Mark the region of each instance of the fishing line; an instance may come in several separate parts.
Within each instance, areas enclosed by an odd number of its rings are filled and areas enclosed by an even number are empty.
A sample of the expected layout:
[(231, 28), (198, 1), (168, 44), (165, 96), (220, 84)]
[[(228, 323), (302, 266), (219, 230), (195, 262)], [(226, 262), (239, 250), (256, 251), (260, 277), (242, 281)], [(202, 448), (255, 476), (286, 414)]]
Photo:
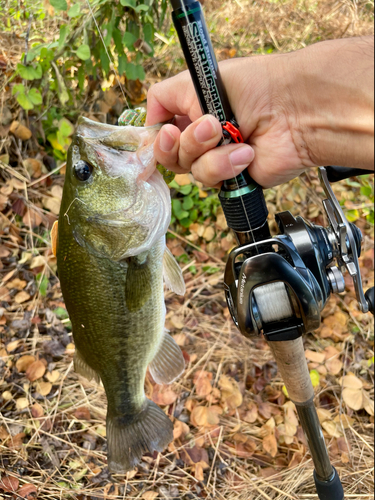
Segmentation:
[(121, 83), (119, 75), (115, 67), (114, 63), (106, 46), (104, 40), (101, 30), (96, 19), (92, 8), (89, 0), (85, 0), (89, 8), (90, 12), (92, 16), (100, 37), (106, 52), (108, 58), (112, 67), (113, 72), (114, 71), (116, 79), (125, 100), (126, 106), (128, 109), (130, 108), (128, 100), (124, 89)]

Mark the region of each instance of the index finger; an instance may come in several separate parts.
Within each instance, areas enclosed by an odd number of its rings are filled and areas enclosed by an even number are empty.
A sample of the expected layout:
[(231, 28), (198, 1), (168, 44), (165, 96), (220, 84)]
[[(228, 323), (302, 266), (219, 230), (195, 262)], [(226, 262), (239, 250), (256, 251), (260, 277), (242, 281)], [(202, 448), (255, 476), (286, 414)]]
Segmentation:
[(147, 100), (147, 114), (146, 125), (150, 126), (167, 121), (176, 116), (189, 116), (192, 122), (202, 116), (202, 112), (199, 104), (189, 72), (186, 71), (153, 86), (152, 86), (148, 93)]

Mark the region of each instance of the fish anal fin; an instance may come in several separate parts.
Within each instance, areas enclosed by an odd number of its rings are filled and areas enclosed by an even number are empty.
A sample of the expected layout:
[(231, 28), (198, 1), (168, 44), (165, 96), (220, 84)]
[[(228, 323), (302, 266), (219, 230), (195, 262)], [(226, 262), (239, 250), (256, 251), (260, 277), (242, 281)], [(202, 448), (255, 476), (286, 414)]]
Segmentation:
[(158, 352), (150, 365), (150, 372), (156, 383), (169, 385), (178, 378), (185, 370), (185, 361), (181, 350), (173, 338), (165, 331), (164, 337)]
[(125, 293), (126, 306), (130, 312), (134, 312), (142, 308), (151, 296), (152, 289), (151, 288), (151, 273), (146, 259), (145, 263), (141, 264), (138, 261), (136, 257), (130, 257), (126, 278)]
[(85, 377), (88, 381), (94, 380), (98, 383), (100, 383), (100, 377), (97, 372), (93, 369), (86, 363), (81, 355), (77, 349), (76, 348), (74, 355), (74, 360), (73, 358), (75, 372)]
[(168, 288), (177, 294), (182, 296), (185, 295), (186, 289), (185, 283), (183, 277), (182, 271), (179, 265), (170, 250), (166, 247), (163, 258), (163, 268), (164, 280)]
[(125, 415), (124, 417), (118, 416), (112, 417), (108, 412), (107, 419), (108, 461), (108, 466), (111, 473), (123, 474), (132, 471), (146, 453), (163, 452), (173, 440), (173, 425), (171, 421), (159, 407), (151, 401), (147, 400), (144, 410), (139, 414), (129, 420)]

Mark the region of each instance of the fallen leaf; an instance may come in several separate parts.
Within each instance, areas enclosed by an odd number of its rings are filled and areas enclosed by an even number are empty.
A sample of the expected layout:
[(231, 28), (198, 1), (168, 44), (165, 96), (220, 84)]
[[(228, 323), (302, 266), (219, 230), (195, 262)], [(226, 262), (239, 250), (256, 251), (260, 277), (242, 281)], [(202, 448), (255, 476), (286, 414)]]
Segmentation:
[(16, 340), (7, 344), (6, 347), (7, 352), (10, 353), (16, 350), (19, 346), (21, 342), (20, 340)]
[(14, 300), (17, 304), (21, 304), (29, 300), (30, 299), (30, 295), (25, 291), (22, 291), (15, 295)]
[(248, 411), (245, 414), (243, 418), (244, 421), (248, 423), (255, 423), (258, 417), (258, 408), (256, 404), (254, 403), (250, 403), (248, 407)]
[(47, 372), (46, 376), (47, 380), (53, 384), (58, 381), (58, 380), (60, 377), (60, 372), (56, 370), (51, 371), (53, 372)]
[(17, 121), (13, 121), (13, 122), (10, 127), (10, 132), (23, 141), (25, 141), (31, 138), (32, 134), (31, 130)]
[(310, 350), (306, 350), (305, 352), (305, 356), (308, 360), (316, 363), (321, 364), (325, 361), (325, 354), (323, 353), (318, 353)]
[(213, 378), (213, 377), (212, 373), (205, 371), (201, 370), (196, 372), (194, 376), (194, 381), (193, 379), (196, 389), (197, 395), (200, 397), (206, 397), (212, 392), (213, 388), (211, 383)]
[(374, 416), (374, 401), (370, 399), (370, 398), (369, 394), (365, 391), (363, 389), (363, 407), (370, 416)]
[(83, 420), (90, 421), (91, 419), (91, 415), (89, 409), (85, 407), (80, 407), (75, 411), (74, 416), (79, 420)]
[(182, 187), (183, 186), (189, 185), (192, 183), (189, 174), (177, 174), (174, 179), (177, 184)]
[(10, 435), (6, 429), (5, 430), (4, 426), (0, 426), (0, 440), (4, 440), (8, 438)]
[(39, 418), (43, 417), (44, 413), (43, 407), (38, 403), (34, 403), (32, 407), (31, 408), (31, 413), (34, 419), (35, 418)]
[(161, 406), (168, 406), (173, 404), (177, 401), (178, 396), (169, 386), (155, 385), (153, 391), (151, 399), (155, 403)]
[(214, 238), (216, 234), (215, 230), (213, 226), (207, 226), (203, 234), (203, 238), (208, 242), (212, 241)]
[(220, 379), (218, 384), (221, 390), (222, 396), (222, 404), (226, 405), (231, 411), (238, 408), (242, 405), (243, 401), (243, 397), (239, 389), (238, 384), (235, 380), (230, 378), (226, 376), (222, 376)]
[(46, 396), (51, 393), (52, 387), (52, 383), (48, 382), (41, 381), (36, 383), (36, 391), (42, 396)]
[(26, 371), (26, 377), (32, 382), (33, 382), (39, 379), (44, 375), (46, 371), (46, 367), (42, 361), (41, 360), (37, 360), (30, 365), (29, 366)]
[(175, 424), (174, 425), (174, 440), (178, 439), (183, 438), (190, 433), (190, 429), (188, 425), (180, 420), (176, 420)]
[(329, 359), (326, 362), (327, 371), (333, 375), (338, 375), (341, 371), (343, 367), (343, 363), (336, 357)]
[(343, 436), (342, 432), (340, 431), (338, 426), (335, 422), (331, 420), (328, 420), (322, 423), (322, 425), (323, 429), (332, 437), (338, 438)]
[(0, 483), (0, 489), (1, 489), (6, 492), (15, 492), (18, 490), (19, 486), (19, 481), (16, 477), (10, 476), (5, 476), (1, 478)]
[(276, 457), (278, 450), (278, 446), (276, 438), (274, 434), (271, 434), (263, 438), (263, 442), (262, 443), (264, 451), (270, 454), (273, 458)]
[(348, 375), (346, 375), (342, 380), (342, 384), (343, 388), (356, 389), (362, 389), (363, 387), (363, 383), (359, 378), (352, 374)]
[(22, 280), (18, 278), (15, 278), (7, 283), (7, 288), (10, 289), (22, 290), (26, 287), (27, 283), (25, 280)]
[(149, 492), (145, 492), (142, 497), (143, 500), (154, 500), (159, 497), (157, 492), (147, 491)]
[(221, 409), (217, 410), (217, 407), (213, 406), (209, 407), (209, 408), (201, 406), (196, 406), (192, 412), (190, 419), (192, 424), (196, 427), (210, 427), (218, 425), (220, 421), (220, 416)]
[(5, 401), (9, 401), (13, 399), (13, 396), (11, 392), (9, 391), (5, 391), (2, 393), (2, 397)]
[(348, 407), (356, 411), (358, 411), (362, 409), (364, 404), (363, 397), (363, 393), (362, 389), (357, 389), (345, 388), (342, 393), (343, 398)]
[(26, 371), (31, 364), (35, 361), (35, 357), (31, 355), (25, 355), (18, 359), (18, 360), (16, 363), (16, 367), (19, 373), (26, 372)]
[(20, 398), (16, 400), (16, 408), (18, 411), (22, 411), (23, 410), (29, 406), (29, 402), (27, 398)]
[(30, 500), (35, 498), (37, 497), (32, 494), (37, 493), (37, 489), (35, 485), (31, 484), (24, 484), (17, 492), (17, 493), (19, 496), (28, 500), (29, 500), (30, 497)]

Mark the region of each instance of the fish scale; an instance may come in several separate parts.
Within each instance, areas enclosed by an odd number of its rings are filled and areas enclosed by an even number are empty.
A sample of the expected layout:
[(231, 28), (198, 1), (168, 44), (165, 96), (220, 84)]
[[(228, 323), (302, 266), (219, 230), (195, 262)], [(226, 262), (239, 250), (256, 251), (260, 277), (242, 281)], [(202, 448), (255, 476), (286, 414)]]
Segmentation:
[(175, 293), (184, 294), (185, 290), (181, 270), (166, 246), (165, 235), (170, 219), (170, 192), (157, 168), (153, 155), (153, 142), (160, 127), (111, 126), (81, 119), (69, 152), (56, 244), (57, 263), (62, 292), (71, 321), (76, 349), (74, 364), (76, 371), (90, 379), (94, 378), (103, 382), (108, 404), (107, 414), (108, 462), (111, 472), (122, 473), (132, 470), (146, 452), (163, 451), (173, 439), (173, 426), (171, 421), (159, 407), (146, 398), (144, 388), (147, 366), (157, 383), (172, 383), (184, 370), (184, 361), (180, 348), (164, 329), (165, 315), (163, 280)]

